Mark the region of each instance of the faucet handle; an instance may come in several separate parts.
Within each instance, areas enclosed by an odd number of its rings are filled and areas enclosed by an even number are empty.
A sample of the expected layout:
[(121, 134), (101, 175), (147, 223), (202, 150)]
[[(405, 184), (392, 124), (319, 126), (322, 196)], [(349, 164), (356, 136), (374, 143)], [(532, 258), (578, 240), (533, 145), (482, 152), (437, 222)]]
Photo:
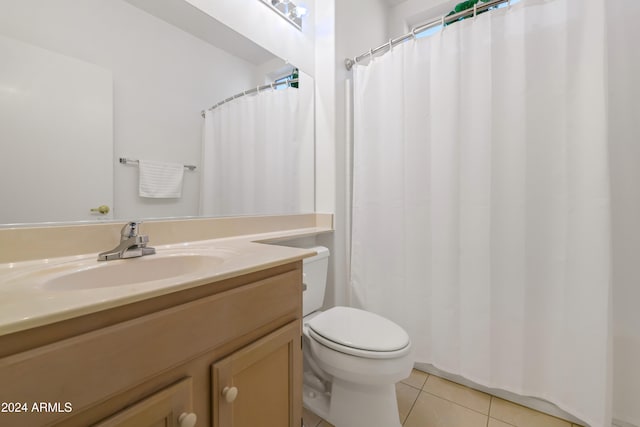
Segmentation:
[(139, 226), (142, 222), (143, 221), (129, 221), (121, 230), (121, 235), (124, 239), (138, 236), (138, 232)]

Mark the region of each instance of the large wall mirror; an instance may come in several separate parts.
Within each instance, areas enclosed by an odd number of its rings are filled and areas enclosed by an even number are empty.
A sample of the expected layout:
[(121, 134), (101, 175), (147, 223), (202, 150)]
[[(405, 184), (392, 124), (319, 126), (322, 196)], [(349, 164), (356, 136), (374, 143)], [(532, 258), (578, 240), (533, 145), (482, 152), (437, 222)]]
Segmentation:
[[(314, 211), (314, 83), (311, 77), (181, 0), (0, 0), (0, 53), (3, 65), (0, 69), (0, 167), (0, 225), (156, 218), (304, 213)], [(285, 84), (234, 99), (202, 115), (203, 110), (241, 93), (273, 81), (297, 77), (297, 84)], [(142, 163), (149, 180), (158, 179), (159, 193), (141, 193), (139, 182)], [(162, 191), (167, 179), (175, 186), (175, 164), (196, 166), (182, 169), (179, 195)], [(96, 209), (108, 205), (109, 213)]]

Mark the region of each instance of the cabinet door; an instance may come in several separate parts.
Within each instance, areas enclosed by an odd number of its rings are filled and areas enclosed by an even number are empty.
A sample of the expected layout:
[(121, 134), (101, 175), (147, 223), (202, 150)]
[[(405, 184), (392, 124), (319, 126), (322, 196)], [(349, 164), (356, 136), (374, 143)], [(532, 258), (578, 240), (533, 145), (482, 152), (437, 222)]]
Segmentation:
[(192, 381), (190, 377), (156, 393), (134, 405), (95, 425), (96, 427), (185, 427), (194, 425), (195, 417), (192, 413)]
[(212, 405), (214, 427), (297, 427), (301, 426), (302, 394), (302, 361), (300, 321), (295, 321), (285, 326), (214, 364), (212, 371), (213, 380)]

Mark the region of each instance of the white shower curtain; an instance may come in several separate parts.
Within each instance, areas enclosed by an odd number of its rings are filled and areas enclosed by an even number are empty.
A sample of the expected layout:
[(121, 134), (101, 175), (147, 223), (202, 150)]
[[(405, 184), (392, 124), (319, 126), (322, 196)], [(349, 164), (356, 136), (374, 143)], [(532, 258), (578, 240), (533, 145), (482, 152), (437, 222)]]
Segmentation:
[(354, 304), (389, 317), (407, 329), (414, 345), (415, 359), (483, 385), (546, 399), (595, 427), (611, 425), (610, 242), (610, 214), (607, 139), (604, 0), (524, 0), (517, 4), (451, 25), (433, 36), (404, 43), (366, 66), (354, 67), (354, 171), (351, 297)]
[(248, 95), (226, 103), (211, 111), (206, 112), (203, 127), (201, 187), (200, 192), (200, 214), (222, 216), (257, 214), (278, 214), (297, 213), (299, 209), (300, 147), (296, 122), (298, 107), (298, 88), (289, 88), (280, 90), (266, 90), (254, 95)]

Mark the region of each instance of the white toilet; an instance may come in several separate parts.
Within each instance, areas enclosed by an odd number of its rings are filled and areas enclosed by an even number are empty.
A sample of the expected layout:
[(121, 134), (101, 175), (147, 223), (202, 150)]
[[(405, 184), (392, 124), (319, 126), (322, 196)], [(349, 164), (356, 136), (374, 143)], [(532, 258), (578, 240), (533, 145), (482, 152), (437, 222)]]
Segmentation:
[(329, 250), (323, 247), (314, 247), (318, 255), (304, 260), (303, 271), (303, 300), (304, 406), (337, 427), (400, 427), (395, 390), (395, 383), (409, 376), (412, 368), (411, 345), (408, 335), (400, 326), (381, 316), (355, 308), (337, 307), (321, 312), (326, 284)]

